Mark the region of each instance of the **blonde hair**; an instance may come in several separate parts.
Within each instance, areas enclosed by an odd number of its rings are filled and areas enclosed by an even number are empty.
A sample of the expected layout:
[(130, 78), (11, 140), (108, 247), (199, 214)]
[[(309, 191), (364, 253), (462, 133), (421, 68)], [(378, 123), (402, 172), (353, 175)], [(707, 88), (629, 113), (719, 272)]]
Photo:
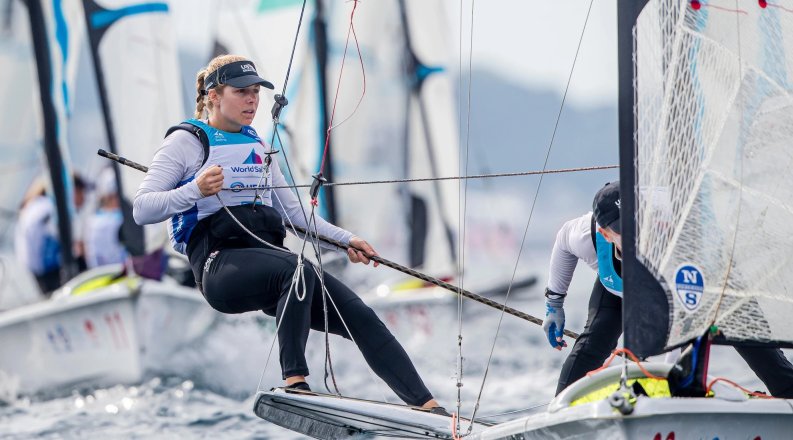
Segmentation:
[[(239, 61), (247, 61), (248, 59), (244, 57), (236, 55), (225, 54), (217, 56), (211, 60), (206, 67), (198, 72), (196, 79), (196, 87), (197, 91), (195, 117), (197, 119), (201, 119), (206, 111), (208, 112), (212, 110), (212, 102), (208, 100), (208, 95), (204, 90), (206, 77), (221, 67), (228, 64)], [(215, 88), (219, 94), (222, 92), (224, 86), (220, 84)]]

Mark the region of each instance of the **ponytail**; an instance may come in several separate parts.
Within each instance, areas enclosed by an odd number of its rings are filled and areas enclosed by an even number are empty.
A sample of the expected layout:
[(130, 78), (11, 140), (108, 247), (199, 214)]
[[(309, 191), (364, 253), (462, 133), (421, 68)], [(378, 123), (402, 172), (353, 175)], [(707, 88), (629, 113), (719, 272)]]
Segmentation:
[[(212, 59), (207, 66), (198, 72), (196, 79), (196, 87), (197, 91), (196, 102), (196, 108), (194, 117), (201, 120), (205, 112), (212, 111), (212, 102), (208, 100), (207, 92), (204, 90), (206, 76), (215, 71), (220, 67), (227, 64), (238, 61), (246, 61), (246, 58), (236, 55), (219, 55)], [(220, 84), (214, 88), (218, 93), (222, 92), (223, 85)]]
[(205, 83), (205, 79), (207, 75), (207, 69), (203, 69), (197, 74), (196, 81), (196, 86), (197, 92), (195, 113), (194, 117), (197, 119), (202, 119), (206, 105), (206, 96), (204, 88)]

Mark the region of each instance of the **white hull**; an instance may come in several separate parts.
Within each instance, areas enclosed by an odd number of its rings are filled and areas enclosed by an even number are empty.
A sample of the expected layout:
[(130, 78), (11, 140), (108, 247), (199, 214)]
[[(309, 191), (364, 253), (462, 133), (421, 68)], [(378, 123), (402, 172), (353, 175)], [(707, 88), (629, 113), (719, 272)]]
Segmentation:
[[(569, 406), (577, 399), (618, 379), (621, 367), (611, 367), (591, 377), (587, 377), (578, 381), (554, 399), (545, 411), (491, 427), (473, 437), (480, 440), (506, 439), (627, 439), (667, 440), (672, 439), (773, 439), (790, 438), (793, 431), (793, 401), (782, 399), (749, 399), (729, 386), (717, 384), (713, 389), (715, 396), (708, 398), (686, 398), (638, 396), (632, 411), (629, 415), (623, 415), (605, 399)], [(668, 372), (670, 366), (662, 364), (649, 364), (652, 372), (656, 374)], [(629, 378), (643, 377), (637, 368), (631, 366)]]
[(100, 268), (82, 275), (54, 294), (52, 299), (0, 313), (0, 378), (6, 399), (14, 397), (17, 393), (26, 394), (79, 385), (101, 386), (140, 381), (145, 371), (153, 369), (175, 350), (195, 339), (206, 331), (217, 315), (206, 303), (199, 292), (172, 283), (132, 279), (78, 295), (70, 294), (71, 290), (91, 278), (119, 271), (117, 266)]

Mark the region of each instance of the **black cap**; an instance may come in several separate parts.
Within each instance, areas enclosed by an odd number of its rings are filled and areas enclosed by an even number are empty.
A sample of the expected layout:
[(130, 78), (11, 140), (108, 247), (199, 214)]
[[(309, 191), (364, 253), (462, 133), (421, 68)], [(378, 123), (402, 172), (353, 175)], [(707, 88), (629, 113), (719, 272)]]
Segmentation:
[(608, 183), (596, 193), (593, 203), (593, 214), (598, 225), (605, 228), (609, 228), (620, 234), (620, 190), (619, 181)]
[(207, 75), (205, 82), (205, 92), (219, 85), (228, 85), (238, 88), (243, 88), (257, 84), (269, 89), (274, 89), (274, 85), (258, 76), (254, 63), (250, 61), (237, 61), (222, 66), (213, 72)]

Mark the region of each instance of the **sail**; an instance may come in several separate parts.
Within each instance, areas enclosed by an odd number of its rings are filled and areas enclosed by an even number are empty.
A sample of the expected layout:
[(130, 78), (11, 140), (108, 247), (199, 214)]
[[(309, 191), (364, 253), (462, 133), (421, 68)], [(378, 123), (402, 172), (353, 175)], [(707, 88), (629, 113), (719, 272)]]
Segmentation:
[(786, 184), (793, 162), (789, 139), (793, 138), (793, 47), (793, 13), (783, 8), (744, 2), (720, 1), (700, 2), (656, 0), (647, 3), (635, 27), (636, 158), (635, 210), (637, 259), (656, 279), (666, 295), (669, 315), (660, 309), (655, 321), (630, 319), (642, 304), (642, 291), (626, 292), (626, 345), (646, 354), (662, 347), (648, 348), (638, 335), (645, 331), (665, 335), (664, 350), (700, 336), (714, 324), (726, 343), (767, 343), (789, 345), (793, 340), (789, 317), (793, 312), (793, 272), (788, 269), (793, 262), (793, 186)]
[(13, 227), (20, 204), (27, 189), (35, 177), (41, 173), (43, 168), (41, 147), (43, 135), (40, 94), (39, 93), (34, 50), (27, 9), (23, 1), (9, 1), (0, 11), (0, 63), (3, 67), (0, 71), (0, 112), (3, 116), (0, 120), (0, 131), (5, 134), (0, 138), (0, 151), (4, 152), (0, 158), (0, 185), (4, 189), (0, 193), (0, 237), (4, 249), (13, 242)]
[[(182, 88), (175, 41), (168, 4), (164, 2), (144, 3), (126, 0), (84, 0), (86, 19), (108, 139), (110, 149), (120, 155), (139, 163), (148, 164), (161, 144), (167, 129), (186, 118), (182, 102)], [(131, 201), (144, 176), (139, 171), (119, 166), (121, 194)], [(165, 231), (160, 224), (146, 228), (146, 252), (161, 247), (165, 244)]]
[(6, 107), (0, 127), (4, 134), (1, 143), (3, 152), (2, 167), (3, 194), (0, 198), (0, 231), (8, 231), (15, 220), (19, 205), (29, 185), (44, 169), (45, 162), (49, 170), (50, 194), (54, 194), (59, 218), (59, 230), (63, 246), (64, 265), (68, 274), (72, 272), (70, 218), (74, 214), (71, 172), (67, 151), (67, 125), (73, 102), (74, 81), (77, 67), (79, 44), (83, 35), (80, 4), (75, 1), (51, 2), (41, 1), (7, 1), (0, 13), (0, 56), (3, 68), (0, 74), (0, 94)]

